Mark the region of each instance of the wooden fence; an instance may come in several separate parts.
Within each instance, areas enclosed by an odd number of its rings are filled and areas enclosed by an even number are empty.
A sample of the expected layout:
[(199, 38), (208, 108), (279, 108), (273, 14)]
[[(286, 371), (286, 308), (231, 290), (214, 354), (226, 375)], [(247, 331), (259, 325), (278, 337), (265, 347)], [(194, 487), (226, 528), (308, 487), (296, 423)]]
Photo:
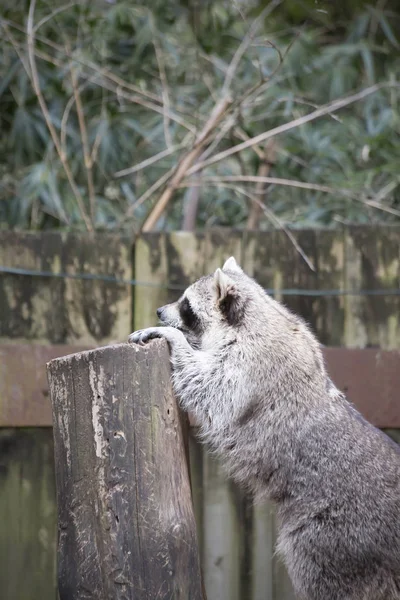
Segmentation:
[[(347, 370), (349, 397), (353, 393), (366, 400), (366, 409), (381, 427), (400, 428), (400, 410), (395, 397), (399, 388), (400, 340), (400, 227), (349, 227), (338, 230), (294, 231), (295, 238), (316, 269), (312, 272), (284, 232), (242, 232), (222, 229), (196, 234), (178, 232), (148, 234), (137, 240), (106, 234), (92, 236), (57, 233), (0, 233), (0, 590), (4, 600), (56, 600), (55, 552), (56, 538), (56, 516), (51, 415), (44, 365), (47, 359), (74, 351), (125, 340), (131, 330), (156, 323), (155, 308), (178, 297), (188, 283), (221, 265), (226, 257), (234, 255), (247, 272), (310, 323), (323, 345), (350, 348), (371, 348), (367, 354), (353, 355), (353, 368)], [(274, 555), (275, 526), (273, 509), (268, 505), (256, 506), (222, 475), (221, 465), (214, 460), (192, 439), (191, 446), (192, 483), (208, 600), (288, 600), (294, 598), (284, 568)], [(379, 377), (383, 386), (371, 379), (371, 367), (385, 365)], [(378, 349), (393, 351), (384, 355)], [(379, 394), (379, 407), (373, 396)]]

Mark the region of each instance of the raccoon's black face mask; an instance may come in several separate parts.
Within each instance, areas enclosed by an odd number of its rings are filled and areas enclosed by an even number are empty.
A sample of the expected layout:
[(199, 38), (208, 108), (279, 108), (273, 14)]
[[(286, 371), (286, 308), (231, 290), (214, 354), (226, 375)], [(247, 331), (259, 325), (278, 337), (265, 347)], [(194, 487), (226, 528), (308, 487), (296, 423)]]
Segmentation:
[(225, 264), (222, 270), (218, 268), (214, 274), (201, 278), (188, 288), (180, 299), (176, 302), (162, 307), (157, 310), (157, 315), (163, 324), (174, 327), (182, 331), (192, 345), (198, 346), (203, 335), (222, 323), (226, 325), (234, 326), (238, 324), (243, 316), (245, 304), (244, 298), (237, 280), (237, 275), (246, 277), (234, 259), (230, 258)]
[(193, 347), (198, 347), (200, 343), (201, 337), (205, 330), (205, 325), (204, 318), (202, 319), (198, 311), (191, 305), (190, 300), (185, 293), (177, 302), (161, 307), (157, 310), (157, 315), (159, 319), (164, 325), (171, 326), (181, 331), (185, 336)]

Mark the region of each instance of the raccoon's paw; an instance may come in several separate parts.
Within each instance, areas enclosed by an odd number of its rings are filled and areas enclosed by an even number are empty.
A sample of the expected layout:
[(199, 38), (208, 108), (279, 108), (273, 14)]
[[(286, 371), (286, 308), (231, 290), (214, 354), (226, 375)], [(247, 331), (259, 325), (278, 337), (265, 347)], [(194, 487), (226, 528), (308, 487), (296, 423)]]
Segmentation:
[(133, 333), (129, 336), (128, 341), (132, 343), (136, 343), (143, 345), (148, 341), (155, 338), (164, 338), (168, 342), (172, 357), (178, 359), (188, 355), (192, 356), (193, 350), (184, 336), (182, 332), (172, 327), (168, 326), (169, 327), (153, 327), (137, 331)]
[(128, 341), (131, 343), (143, 344), (151, 339), (165, 337), (163, 334), (163, 328), (155, 327), (151, 327), (145, 329), (136, 331), (129, 335)]

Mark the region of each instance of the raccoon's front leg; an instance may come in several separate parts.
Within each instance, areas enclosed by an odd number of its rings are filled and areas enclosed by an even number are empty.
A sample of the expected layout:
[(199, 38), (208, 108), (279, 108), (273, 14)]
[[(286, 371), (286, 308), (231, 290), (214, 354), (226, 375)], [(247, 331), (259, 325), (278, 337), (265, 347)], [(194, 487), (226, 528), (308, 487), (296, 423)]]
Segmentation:
[[(166, 339), (169, 345), (173, 376), (172, 380), (174, 389), (182, 408), (187, 411), (195, 411), (202, 422), (206, 419), (208, 423), (208, 406), (203, 406), (204, 400), (207, 396), (204, 392), (206, 388), (206, 383), (209, 379), (208, 375), (209, 371), (208, 365), (209, 361), (204, 352), (192, 348), (181, 331), (173, 327), (167, 326), (165, 327), (153, 327), (137, 331), (133, 333), (129, 336), (129, 342), (136, 343), (144, 343), (152, 339), (162, 337)], [(203, 402), (198, 401), (203, 398)]]
[(174, 363), (177, 360), (184, 359), (193, 354), (193, 350), (187, 341), (182, 332), (175, 328), (171, 327), (152, 327), (137, 331), (129, 335), (128, 341), (132, 343), (145, 343), (151, 339), (160, 338), (166, 339), (170, 347), (171, 353), (171, 357)]

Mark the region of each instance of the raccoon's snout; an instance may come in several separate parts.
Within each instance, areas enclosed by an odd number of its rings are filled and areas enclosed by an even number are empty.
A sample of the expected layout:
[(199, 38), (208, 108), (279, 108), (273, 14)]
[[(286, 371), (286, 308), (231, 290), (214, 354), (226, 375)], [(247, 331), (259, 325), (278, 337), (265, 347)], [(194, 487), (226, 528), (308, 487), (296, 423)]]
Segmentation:
[(177, 308), (176, 303), (172, 303), (174, 304), (169, 304), (161, 307), (156, 310), (156, 313), (161, 324), (172, 327), (182, 330), (182, 321), (179, 315), (178, 309)]

